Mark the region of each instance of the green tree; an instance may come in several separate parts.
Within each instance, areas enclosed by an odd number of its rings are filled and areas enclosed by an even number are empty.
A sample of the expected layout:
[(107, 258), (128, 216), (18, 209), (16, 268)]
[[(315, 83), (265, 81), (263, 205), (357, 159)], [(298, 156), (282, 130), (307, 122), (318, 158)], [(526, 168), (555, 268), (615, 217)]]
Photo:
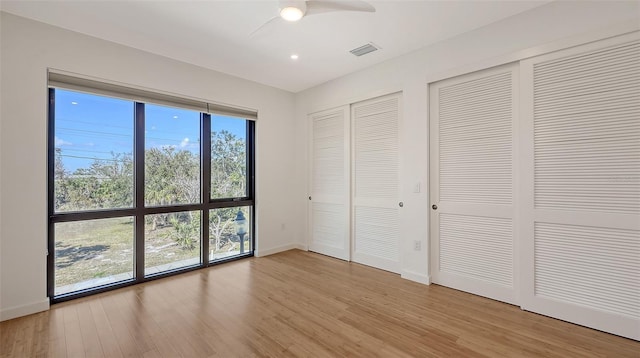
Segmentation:
[(68, 174), (64, 167), (64, 164), (62, 160), (62, 148), (55, 148), (54, 155), (54, 194), (55, 198), (54, 207), (58, 210), (62, 208), (67, 204), (69, 200), (68, 193), (68, 185), (67, 180)]
[(234, 238), (236, 238), (234, 222), (238, 208), (218, 208), (220, 209), (215, 209), (210, 212), (209, 223), (210, 245), (212, 245), (211, 249), (215, 252), (220, 252), (226, 246), (233, 245)]
[(189, 250), (194, 249), (200, 234), (200, 214), (198, 213), (192, 216), (181, 213), (171, 213), (168, 220), (170, 225), (172, 226), (174, 230), (169, 232), (168, 236), (174, 240), (182, 249)]
[(156, 148), (152, 148), (146, 151), (145, 158), (145, 200), (148, 205), (163, 205), (200, 202), (200, 182), (199, 178), (200, 168), (198, 156), (186, 150), (176, 150), (176, 148), (171, 146)]
[[(145, 156), (145, 201), (147, 205), (154, 206), (177, 204), (196, 203), (200, 202), (200, 165), (198, 156), (186, 150), (178, 150), (172, 146), (147, 149)], [(154, 230), (159, 226), (167, 226), (169, 215), (155, 215), (151, 218)]]
[[(211, 197), (216, 198), (246, 197), (246, 172), (247, 168), (246, 155), (246, 142), (228, 131), (223, 130), (211, 133), (211, 165), (212, 169), (211, 180)], [(211, 243), (216, 253), (233, 244), (236, 239), (234, 221), (238, 208), (224, 208), (211, 211), (209, 227)]]
[(133, 205), (133, 165), (131, 153), (111, 153), (111, 159), (97, 159), (87, 168), (78, 168), (71, 174), (65, 169), (63, 159), (62, 148), (55, 148), (54, 155), (54, 182), (55, 206), (56, 210), (81, 210), (106, 208), (129, 207)]
[(102, 207), (117, 208), (133, 206), (133, 162), (131, 153), (115, 153), (111, 153), (112, 158), (108, 160), (95, 160), (90, 167), (90, 173), (97, 178), (100, 184), (98, 189), (98, 193), (95, 194), (96, 199), (100, 201)]
[(246, 196), (246, 145), (244, 140), (238, 138), (233, 134), (225, 130), (218, 132), (212, 132), (211, 137), (211, 163), (212, 167), (211, 182), (211, 189), (212, 197), (217, 198), (242, 197)]
[(102, 202), (99, 197), (100, 189), (99, 179), (87, 169), (77, 169), (74, 173), (67, 178), (66, 183), (68, 190), (68, 204), (65, 209), (72, 210), (99, 209), (103, 207)]

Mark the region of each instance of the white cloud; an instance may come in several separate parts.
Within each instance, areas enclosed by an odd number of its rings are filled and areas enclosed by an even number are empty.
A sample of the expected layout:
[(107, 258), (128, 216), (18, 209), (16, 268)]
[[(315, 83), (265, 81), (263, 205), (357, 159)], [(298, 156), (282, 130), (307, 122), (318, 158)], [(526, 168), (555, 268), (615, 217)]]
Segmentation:
[(187, 137), (183, 139), (180, 144), (180, 147), (183, 148), (187, 146), (188, 146), (190, 141), (188, 137)]
[(54, 141), (55, 146), (58, 147), (68, 145), (72, 145), (72, 143), (64, 140), (55, 136)]

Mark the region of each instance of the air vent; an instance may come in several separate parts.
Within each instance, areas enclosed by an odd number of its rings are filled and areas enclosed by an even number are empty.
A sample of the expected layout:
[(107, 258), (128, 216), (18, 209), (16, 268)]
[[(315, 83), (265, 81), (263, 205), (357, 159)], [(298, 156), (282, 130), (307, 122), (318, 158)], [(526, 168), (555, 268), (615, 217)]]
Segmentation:
[(377, 50), (380, 48), (372, 43), (369, 43), (354, 49), (350, 51), (353, 55), (358, 56), (358, 57)]

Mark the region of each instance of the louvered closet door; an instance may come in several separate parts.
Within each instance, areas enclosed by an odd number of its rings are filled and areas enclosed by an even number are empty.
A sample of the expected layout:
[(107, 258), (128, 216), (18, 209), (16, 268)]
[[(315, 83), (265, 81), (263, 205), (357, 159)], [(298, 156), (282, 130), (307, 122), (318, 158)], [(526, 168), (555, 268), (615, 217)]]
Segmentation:
[(523, 213), (523, 308), (529, 310), (638, 340), (640, 335), (640, 37), (638, 33), (531, 59), (522, 63), (522, 83), (531, 83), (528, 89), (523, 88), (523, 125), (522, 129), (524, 164), (523, 192), (527, 193)]
[(401, 117), (401, 94), (395, 94), (352, 105), (353, 179), (353, 261), (393, 272), (400, 273), (399, 212), (399, 179), (400, 175), (399, 158), (399, 129)]
[(430, 85), (430, 195), (432, 207), (430, 216), (431, 258), (432, 282), (509, 303), (516, 303), (515, 247), (514, 232), (515, 228), (514, 171), (514, 131), (517, 114), (517, 65), (509, 65), (448, 79)]
[(310, 160), (311, 178), (309, 203), (310, 235), (311, 240), (309, 250), (345, 260), (350, 260), (349, 212), (349, 105), (339, 108), (309, 115), (310, 139)]

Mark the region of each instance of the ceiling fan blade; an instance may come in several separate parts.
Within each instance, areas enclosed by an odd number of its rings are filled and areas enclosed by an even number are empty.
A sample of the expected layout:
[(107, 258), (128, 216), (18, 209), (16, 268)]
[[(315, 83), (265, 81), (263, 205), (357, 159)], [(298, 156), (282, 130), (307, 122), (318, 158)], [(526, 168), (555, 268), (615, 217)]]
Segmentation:
[(306, 15), (310, 15), (328, 12), (341, 11), (370, 12), (377, 12), (374, 6), (364, 1), (358, 0), (347, 0), (343, 1), (337, 0), (310, 0), (306, 2), (307, 8)]
[(274, 22), (279, 19), (280, 19), (280, 16), (275, 16), (273, 17), (261, 25), (256, 29), (249, 34), (249, 37), (253, 37), (257, 32), (264, 28), (268, 25)]

